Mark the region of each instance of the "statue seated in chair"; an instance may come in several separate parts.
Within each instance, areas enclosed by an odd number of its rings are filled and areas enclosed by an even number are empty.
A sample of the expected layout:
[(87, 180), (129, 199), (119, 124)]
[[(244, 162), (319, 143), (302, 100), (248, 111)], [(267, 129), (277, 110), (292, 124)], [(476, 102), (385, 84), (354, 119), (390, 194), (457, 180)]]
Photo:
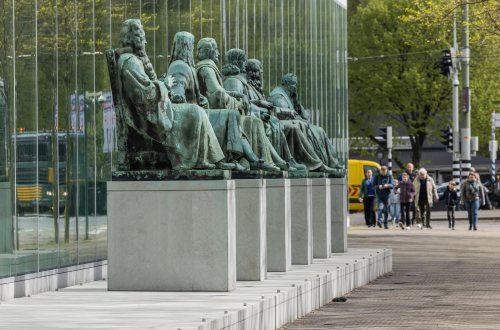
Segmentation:
[(194, 104), (172, 104), (168, 96), (167, 83), (158, 80), (153, 67), (145, 51), (145, 35), (141, 22), (136, 19), (129, 19), (123, 23), (120, 35), (120, 48), (106, 51), (114, 102), (116, 107), (119, 160), (119, 170), (169, 169), (179, 170), (220, 168), (225, 169), (234, 169), (234, 165), (223, 162), (224, 156), (211, 125), (203, 109)]

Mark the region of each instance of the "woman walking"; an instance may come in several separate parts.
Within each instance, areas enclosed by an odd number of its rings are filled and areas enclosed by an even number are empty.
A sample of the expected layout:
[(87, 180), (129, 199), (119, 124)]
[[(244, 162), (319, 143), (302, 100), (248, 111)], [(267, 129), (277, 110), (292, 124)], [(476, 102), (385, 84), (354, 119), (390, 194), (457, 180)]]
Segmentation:
[(462, 184), (461, 189), (461, 204), (464, 205), (466, 210), (467, 210), (469, 222), (469, 230), (477, 230), (477, 226), (478, 212), (480, 205), (484, 205), (485, 201), (485, 196), (484, 189), (480, 182), (478, 182), (476, 173), (470, 172), (466, 181)]
[(450, 181), (447, 188), (444, 193), (444, 198), (445, 204), (447, 208), (447, 216), (449, 224), (449, 228), (453, 230), (454, 230), (455, 220), (454, 212), (458, 201), (458, 196), (457, 192), (455, 188), (456, 183), (454, 181)]
[(402, 175), (402, 181), (398, 183), (398, 184), (395, 188), (399, 193), (400, 197), (401, 211), (401, 220), (399, 223), (400, 226), (404, 231), (406, 223), (406, 229), (409, 230), (411, 225), (410, 211), (412, 208), (413, 203), (415, 194), (415, 188), (413, 184), (410, 179), (409, 173), (404, 172)]

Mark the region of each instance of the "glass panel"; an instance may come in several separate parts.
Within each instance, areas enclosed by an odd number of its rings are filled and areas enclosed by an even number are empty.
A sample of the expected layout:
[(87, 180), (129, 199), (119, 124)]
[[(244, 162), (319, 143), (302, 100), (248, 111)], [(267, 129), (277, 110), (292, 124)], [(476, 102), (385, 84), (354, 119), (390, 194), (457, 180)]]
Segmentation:
[(322, 126), (331, 138), (342, 158), (347, 158), (347, 115), (346, 10), (332, 0), (143, 0), (135, 1), (113, 0), (49, 0), (25, 1), (3, 0), (0, 7), (0, 277), (10, 276), (106, 258), (107, 221), (106, 214), (106, 185), (116, 164), (116, 123), (104, 50), (118, 46), (122, 22), (129, 18), (140, 18), (147, 33), (147, 52), (158, 75), (167, 71), (174, 33), (189, 30), (197, 40), (209, 36), (217, 40), (222, 57), (229, 48), (238, 47), (247, 51), (248, 57), (260, 59), (264, 67), (264, 90), (267, 95), (279, 84), (284, 73), (293, 72), (299, 77), (298, 97), (302, 104), (311, 111), (313, 122)]

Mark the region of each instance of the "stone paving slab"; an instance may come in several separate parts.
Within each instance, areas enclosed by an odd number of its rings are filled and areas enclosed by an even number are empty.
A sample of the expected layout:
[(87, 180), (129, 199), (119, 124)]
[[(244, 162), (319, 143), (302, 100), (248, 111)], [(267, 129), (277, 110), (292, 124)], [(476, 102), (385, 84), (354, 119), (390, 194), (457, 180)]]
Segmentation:
[(293, 266), (291, 271), (285, 272), (269, 273), (267, 280), (259, 282), (237, 282), (237, 290), (228, 293), (178, 292), (129, 292), (107, 291), (107, 281), (93, 282), (60, 290), (56, 292), (49, 292), (25, 298), (15, 299), (0, 303), (0, 329), (197, 329), (274, 329), (299, 318), (329, 302), (336, 296), (340, 296), (392, 270), (392, 251), (382, 248), (376, 249), (362, 248), (350, 250), (347, 254), (334, 254), (330, 259), (315, 259), (313, 265)]
[(287, 325), (282, 329), (500, 329), (500, 221), (480, 222), (477, 231), (468, 231), (468, 225), (464, 222), (457, 223), (455, 231), (450, 230), (445, 222), (435, 223), (432, 230), (416, 230), (404, 231), (394, 228), (386, 230), (361, 226), (349, 228), (349, 245), (357, 248), (369, 246), (378, 247), (389, 247), (393, 249), (393, 272), (384, 276), (365, 286), (358, 288), (346, 295), (348, 301), (328, 304), (292, 324)]

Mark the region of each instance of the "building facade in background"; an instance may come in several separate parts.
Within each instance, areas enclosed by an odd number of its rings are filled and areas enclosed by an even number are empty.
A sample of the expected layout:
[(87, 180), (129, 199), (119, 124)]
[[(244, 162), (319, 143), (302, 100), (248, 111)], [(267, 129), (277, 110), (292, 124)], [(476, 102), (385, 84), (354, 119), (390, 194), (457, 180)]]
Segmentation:
[(249, 58), (259, 58), (264, 66), (265, 91), (267, 95), (281, 80), (283, 73), (292, 72), (299, 76), (299, 99), (311, 112), (313, 124), (322, 126), (330, 137), (346, 165), (348, 154), (347, 131), (347, 78), (346, 1), (324, 0), (78, 0), (72, 1), (50, 0), (5, 0), (0, 3), (0, 72), (5, 91), (0, 104), (0, 278), (107, 259), (106, 183), (114, 169), (116, 142), (115, 134), (116, 120), (113, 107), (104, 50), (117, 46), (121, 24), (125, 19), (140, 18), (146, 31), (147, 51), (158, 75), (166, 73), (174, 34), (179, 31), (190, 31), (198, 40), (203, 37), (215, 37), (222, 54), (234, 47), (245, 49)]

